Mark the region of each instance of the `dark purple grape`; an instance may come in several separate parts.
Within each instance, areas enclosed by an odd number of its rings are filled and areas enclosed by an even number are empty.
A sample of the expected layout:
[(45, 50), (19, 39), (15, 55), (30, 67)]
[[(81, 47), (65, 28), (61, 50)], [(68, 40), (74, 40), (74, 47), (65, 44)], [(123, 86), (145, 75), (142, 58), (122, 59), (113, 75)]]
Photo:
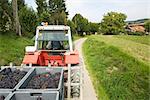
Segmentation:
[(24, 77), (27, 72), (23, 71), (18, 70), (20, 69), (16, 69), (13, 71), (10, 69), (12, 68), (7, 68), (3, 69), (0, 73), (0, 88), (6, 88), (13, 89), (20, 80)]
[(29, 82), (26, 88), (40, 89), (53, 88), (57, 88), (58, 86), (61, 74), (62, 73), (53, 73), (47, 72), (49, 73), (46, 73), (38, 75), (33, 76), (31, 80)]

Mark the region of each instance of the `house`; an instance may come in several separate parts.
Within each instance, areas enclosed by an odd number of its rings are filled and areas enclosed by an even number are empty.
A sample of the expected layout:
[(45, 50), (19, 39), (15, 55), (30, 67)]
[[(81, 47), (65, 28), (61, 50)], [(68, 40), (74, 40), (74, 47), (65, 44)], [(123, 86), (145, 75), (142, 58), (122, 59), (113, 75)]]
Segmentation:
[(144, 23), (140, 23), (138, 24), (129, 24), (126, 26), (126, 30), (132, 32), (145, 32)]

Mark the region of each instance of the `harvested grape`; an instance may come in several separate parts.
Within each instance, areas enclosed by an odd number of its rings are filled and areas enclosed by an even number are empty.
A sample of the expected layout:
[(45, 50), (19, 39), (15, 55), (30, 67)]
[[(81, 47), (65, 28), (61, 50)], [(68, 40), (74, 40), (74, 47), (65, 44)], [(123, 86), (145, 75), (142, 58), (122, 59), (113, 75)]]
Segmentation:
[(53, 88), (57, 88), (58, 86), (61, 74), (60, 72), (56, 73), (52, 73), (48, 72), (48, 73), (41, 74), (33, 76), (29, 82), (26, 88), (40, 89)]
[(12, 70), (11, 68), (7, 68), (3, 69), (0, 73), (0, 88), (6, 88), (13, 89), (17, 84), (25, 75), (27, 72), (23, 71), (21, 71), (18, 69), (17, 69), (13, 71)]

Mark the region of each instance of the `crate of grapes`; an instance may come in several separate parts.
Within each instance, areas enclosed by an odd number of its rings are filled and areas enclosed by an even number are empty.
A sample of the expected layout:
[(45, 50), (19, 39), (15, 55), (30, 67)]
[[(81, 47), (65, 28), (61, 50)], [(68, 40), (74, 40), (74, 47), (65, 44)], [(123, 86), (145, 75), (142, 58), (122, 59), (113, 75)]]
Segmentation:
[(0, 100), (5, 100), (5, 98), (7, 98), (10, 93), (13, 93), (11, 92), (0, 92)]
[(25, 91), (19, 92), (21, 91), (17, 91), (13, 93), (12, 93), (7, 96), (6, 100), (60, 100), (59, 97), (59, 92), (55, 91), (47, 91), (43, 92), (45, 91), (41, 92), (33, 92)]
[(19, 68), (13, 67), (9, 68), (11, 67), (3, 67), (1, 71), (0, 72), (0, 92), (10, 92), (14, 91), (17, 87), (17, 83), (18, 85), (21, 81), (25, 80), (23, 79), (27, 77), (25, 76), (29, 76), (27, 75), (30, 74), (33, 70), (33, 68), (25, 68), (17, 67)]
[(33, 72), (29, 75), (28, 76), (17, 88), (17, 91), (31, 91), (35, 92), (42, 91), (57, 91), (59, 92), (59, 96), (61, 100), (63, 100), (64, 96), (64, 81), (63, 72), (63, 68), (57, 67), (58, 68), (54, 67), (56, 68), (40, 67), (34, 67), (34, 68)]

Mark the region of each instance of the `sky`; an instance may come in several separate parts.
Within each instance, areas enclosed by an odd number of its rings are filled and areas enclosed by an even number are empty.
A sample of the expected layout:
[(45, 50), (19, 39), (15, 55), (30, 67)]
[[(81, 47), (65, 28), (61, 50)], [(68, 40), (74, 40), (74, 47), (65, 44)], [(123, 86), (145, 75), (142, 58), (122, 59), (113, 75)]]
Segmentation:
[[(102, 20), (103, 16), (104, 15), (111, 11), (119, 12), (123, 13), (127, 15), (127, 20), (135, 20), (143, 18), (150, 18), (150, 0), (65, 0), (66, 2), (67, 11), (69, 12), (69, 19), (73, 19), (71, 18), (77, 13), (79, 13), (90, 21), (93, 22), (100, 22)], [(32, 9), (36, 9), (37, 5), (35, 4), (35, 0), (25, 0), (29, 7), (30, 6), (34, 8)]]

